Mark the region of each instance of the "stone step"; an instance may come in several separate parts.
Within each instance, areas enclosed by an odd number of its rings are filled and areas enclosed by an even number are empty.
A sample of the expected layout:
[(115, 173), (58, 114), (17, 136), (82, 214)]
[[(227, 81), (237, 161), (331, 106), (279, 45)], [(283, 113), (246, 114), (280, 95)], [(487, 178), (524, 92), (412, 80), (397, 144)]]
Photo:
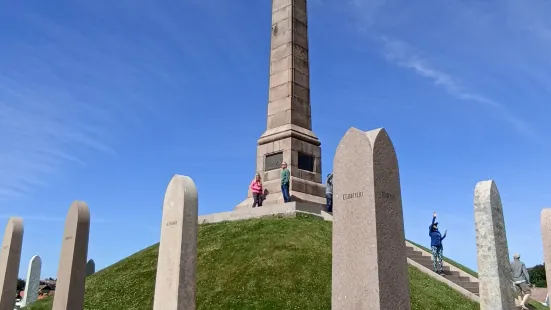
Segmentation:
[[(432, 270), (433, 268), (433, 263), (431, 262), (419, 261), (412, 259), (421, 265), (427, 268)], [(456, 273), (452, 275), (458, 275), (458, 272), (454, 271), (451, 271), (449, 266), (443, 266), (442, 269), (446, 274), (450, 274), (450, 275), (455, 272)]]
[[(444, 261), (443, 271), (444, 273), (443, 277), (455, 284), (458, 285), (472, 293), (479, 296), (479, 284), (476, 282), (470, 282), (470, 278), (465, 276), (461, 276), (459, 271), (452, 271), (449, 265)], [(432, 257), (421, 252), (410, 246), (406, 246), (406, 254), (408, 258), (418, 263), (429, 270), (433, 270), (433, 266)]]

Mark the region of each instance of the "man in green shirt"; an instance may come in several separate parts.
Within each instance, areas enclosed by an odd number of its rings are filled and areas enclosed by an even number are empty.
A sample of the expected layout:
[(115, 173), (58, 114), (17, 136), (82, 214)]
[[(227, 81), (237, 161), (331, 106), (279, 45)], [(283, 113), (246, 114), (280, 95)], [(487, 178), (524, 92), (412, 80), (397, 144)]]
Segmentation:
[(286, 203), (291, 201), (289, 191), (290, 172), (287, 168), (287, 163), (283, 161), (282, 165), (281, 178), (281, 188), (285, 204)]

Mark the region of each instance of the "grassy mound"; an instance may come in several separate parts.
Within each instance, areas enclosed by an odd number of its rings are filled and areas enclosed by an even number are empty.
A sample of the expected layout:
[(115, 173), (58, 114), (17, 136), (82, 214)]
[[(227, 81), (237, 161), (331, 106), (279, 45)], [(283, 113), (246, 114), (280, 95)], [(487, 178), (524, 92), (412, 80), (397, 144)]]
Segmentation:
[[(331, 223), (312, 217), (300, 216), (296, 218), (268, 218), (226, 223), (201, 225), (199, 230), (198, 273), (198, 309), (218, 309), (331, 309)], [(158, 249), (158, 245), (153, 245), (87, 278), (85, 304), (86, 310), (152, 310)], [(423, 310), (454, 310), (479, 309), (479, 305), (465, 298), (458, 293), (410, 266), (409, 273), (412, 309)], [(44, 299), (26, 309), (33, 310), (51, 310), (52, 300)]]

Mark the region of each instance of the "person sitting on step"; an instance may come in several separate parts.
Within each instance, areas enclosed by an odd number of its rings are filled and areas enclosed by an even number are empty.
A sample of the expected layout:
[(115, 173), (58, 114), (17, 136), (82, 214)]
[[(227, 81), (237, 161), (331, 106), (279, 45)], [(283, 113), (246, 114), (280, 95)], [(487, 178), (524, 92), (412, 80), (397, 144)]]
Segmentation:
[(435, 222), (436, 218), (436, 212), (434, 212), (432, 222), (429, 228), (429, 235), (431, 239), (431, 247), (433, 259), (433, 266), (434, 272), (439, 274), (443, 274), (443, 247), (442, 242), (445, 238), (447, 233), (447, 229), (442, 236), (438, 228), (438, 222)]
[(261, 207), (263, 199), (262, 198), (262, 191), (263, 187), (260, 174), (256, 172), (255, 178), (252, 182), (250, 186), (250, 187), (252, 191), (254, 201), (253, 206), (254, 209), (256, 206)]

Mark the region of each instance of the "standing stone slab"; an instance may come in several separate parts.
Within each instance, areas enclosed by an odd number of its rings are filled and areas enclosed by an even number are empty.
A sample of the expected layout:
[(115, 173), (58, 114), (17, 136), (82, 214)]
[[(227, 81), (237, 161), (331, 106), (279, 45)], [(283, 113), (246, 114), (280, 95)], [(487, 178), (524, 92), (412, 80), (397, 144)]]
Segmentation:
[(0, 254), (0, 306), (0, 310), (13, 310), (15, 305), (16, 287), (20, 264), (23, 236), (23, 220), (18, 217), (10, 218), (6, 227)]
[(502, 205), (498, 189), (494, 181), (490, 180), (477, 183), (474, 194), (474, 214), (475, 220), (480, 299), (480, 310), (505, 310), (514, 309), (513, 286), (510, 271), (510, 266), (508, 246)]
[(384, 128), (365, 132), (351, 127), (339, 143), (334, 160), (334, 198), (332, 249), (332, 310), (397, 309), (406, 310), (410, 309), (410, 298), (399, 171), (396, 154), (392, 143)]
[(546, 273), (547, 279), (547, 287), (549, 292), (551, 293), (551, 208), (546, 208), (541, 211), (541, 224), (542, 240), (544, 259)]
[(38, 294), (40, 282), (41, 270), (42, 262), (40, 256), (34, 255), (31, 259), (29, 263), (26, 281), (23, 299), (21, 301), (21, 307), (24, 307), (30, 305), (35, 302), (38, 298)]
[(90, 225), (90, 212), (86, 203), (81, 201), (74, 201), (71, 206), (68, 213), (66, 219), (59, 264), (57, 276), (56, 291), (52, 310), (83, 310), (86, 270), (86, 262), (88, 249)]
[(92, 259), (91, 259), (87, 262), (86, 267), (86, 276), (89, 276), (95, 273), (95, 261)]
[(171, 180), (167, 188), (164, 200), (162, 220), (160, 244), (158, 258), (153, 310), (196, 310), (196, 270), (197, 248), (198, 212), (198, 194), (193, 180), (187, 176), (175, 175)]

